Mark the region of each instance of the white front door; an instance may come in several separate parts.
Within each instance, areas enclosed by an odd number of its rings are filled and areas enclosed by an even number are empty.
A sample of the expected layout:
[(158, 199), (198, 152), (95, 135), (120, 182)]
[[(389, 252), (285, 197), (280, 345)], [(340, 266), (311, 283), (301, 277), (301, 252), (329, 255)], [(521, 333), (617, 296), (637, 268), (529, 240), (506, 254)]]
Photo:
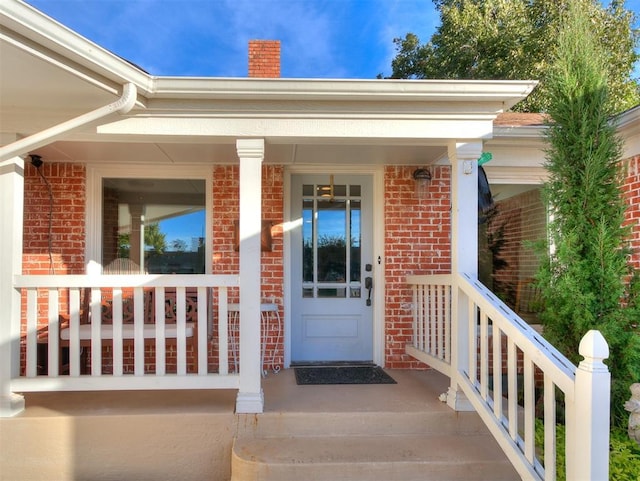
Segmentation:
[(314, 175), (292, 175), (291, 218), (296, 226), (291, 235), (292, 280), (291, 285), (291, 362), (350, 361), (373, 361), (373, 300), (372, 291), (374, 283), (372, 268), (372, 177), (367, 175)]

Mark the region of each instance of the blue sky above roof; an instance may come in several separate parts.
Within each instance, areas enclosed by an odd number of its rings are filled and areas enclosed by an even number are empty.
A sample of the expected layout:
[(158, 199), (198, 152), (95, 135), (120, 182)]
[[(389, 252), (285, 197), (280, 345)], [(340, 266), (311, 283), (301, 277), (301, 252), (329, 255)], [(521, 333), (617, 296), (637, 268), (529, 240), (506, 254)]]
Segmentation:
[(247, 75), (247, 52), (249, 39), (272, 39), (281, 41), (281, 76), (292, 78), (375, 78), (378, 73), (389, 75), (394, 52), (393, 38), (412, 32), (427, 40), (440, 20), (431, 0), (120, 0), (27, 0), (30, 4), (61, 23), (110, 51), (134, 63), (153, 75), (243, 77)]
[[(424, 43), (428, 40), (439, 23), (439, 16), (431, 0), (27, 0), (29, 4), (101, 46), (137, 65), (152, 75), (182, 76), (243, 77), (247, 75), (247, 52), (249, 39), (272, 39), (281, 41), (281, 76), (289, 78), (375, 78), (377, 74), (389, 75), (395, 51), (392, 39), (410, 32), (417, 34)], [(640, 0), (627, 0), (626, 7), (639, 14)]]

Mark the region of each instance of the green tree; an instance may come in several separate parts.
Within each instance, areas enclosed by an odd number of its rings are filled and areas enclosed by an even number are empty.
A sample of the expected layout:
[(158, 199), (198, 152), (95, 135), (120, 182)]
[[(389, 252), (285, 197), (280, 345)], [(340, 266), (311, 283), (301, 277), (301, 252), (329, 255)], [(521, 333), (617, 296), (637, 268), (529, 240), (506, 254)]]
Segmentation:
[(622, 153), (622, 144), (609, 120), (612, 114), (607, 82), (608, 54), (600, 42), (581, 0), (575, 0), (563, 17), (565, 25), (558, 37), (558, 43), (547, 81), (549, 123), (547, 134), (548, 145), (546, 166), (550, 176), (543, 190), (552, 213), (548, 235), (555, 249), (543, 263), (538, 277), (545, 305), (541, 314), (545, 336), (574, 362), (579, 362), (578, 346), (582, 337), (590, 329), (600, 330), (610, 345), (609, 367), (612, 375), (612, 414), (616, 423), (621, 426), (628, 417), (621, 407), (631, 383), (640, 381), (640, 334), (637, 323), (640, 318), (637, 278), (628, 262), (629, 246), (628, 239), (629, 229), (623, 226), (626, 204), (621, 195), (619, 163)]
[[(158, 223), (153, 223), (145, 226), (144, 237), (145, 247), (151, 247), (154, 254), (163, 254), (166, 248), (166, 235), (160, 231), (160, 227)], [(124, 258), (128, 258), (130, 250), (130, 234), (129, 232), (118, 235), (118, 256)]]
[[(416, 35), (409, 33), (403, 38), (394, 39), (397, 53), (392, 62), (392, 78), (447, 79), (528, 79), (541, 80), (540, 85), (527, 99), (516, 106), (516, 111), (543, 112), (547, 110), (548, 100), (545, 76), (555, 52), (558, 33), (562, 26), (562, 17), (567, 7), (568, 0), (433, 0), (440, 13), (441, 24), (427, 44), (422, 44)], [(633, 51), (638, 41), (638, 32), (633, 29), (634, 13), (625, 9), (623, 1), (615, 0), (606, 8), (597, 0), (584, 0), (582, 6), (588, 13), (593, 31), (608, 56), (608, 81), (612, 94), (609, 101), (613, 112), (619, 112), (640, 103), (640, 86), (633, 76), (633, 67), (639, 56)]]
[(160, 229), (159, 223), (151, 223), (153, 224), (146, 225), (144, 229), (144, 237), (145, 247), (151, 247), (153, 252), (158, 255), (163, 254), (166, 248), (166, 236)]

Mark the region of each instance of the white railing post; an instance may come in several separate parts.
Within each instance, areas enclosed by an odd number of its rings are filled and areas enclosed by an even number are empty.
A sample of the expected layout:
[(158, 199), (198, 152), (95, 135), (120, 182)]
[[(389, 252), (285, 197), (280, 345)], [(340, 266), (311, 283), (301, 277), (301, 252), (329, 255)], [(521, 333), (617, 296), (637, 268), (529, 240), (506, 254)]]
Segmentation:
[(451, 360), (452, 368), (451, 385), (447, 393), (447, 405), (458, 411), (474, 410), (458, 385), (457, 378), (462, 370), (468, 367), (469, 335), (468, 331), (469, 307), (468, 296), (460, 292), (456, 275), (466, 272), (476, 277), (478, 269), (477, 264), (477, 197), (477, 160), (482, 153), (482, 142), (452, 143), (448, 146), (448, 154), (451, 165), (452, 199), (452, 303)]
[(19, 156), (0, 163), (0, 224), (4, 230), (0, 238), (0, 417), (7, 417), (15, 415), (24, 409), (24, 398), (16, 393), (11, 392), (10, 383), (12, 378), (18, 376), (20, 367), (20, 322), (21, 296), (19, 291), (14, 288), (14, 276), (22, 274), (23, 213), (24, 193), (24, 162)]
[(240, 327), (239, 331), (240, 341), (240, 387), (236, 402), (236, 413), (263, 413), (264, 399), (261, 383), (261, 313), (260, 309), (261, 299), (261, 243), (262, 161), (264, 157), (264, 139), (239, 139), (237, 143), (237, 150), (240, 161), (240, 202), (239, 240), (240, 264), (239, 268), (240, 280)]
[(574, 399), (572, 412), (568, 410), (566, 443), (567, 457), (567, 480), (588, 480), (593, 481), (609, 479), (609, 440), (610, 418), (610, 373), (603, 360), (609, 358), (609, 348), (600, 331), (590, 330), (582, 339), (579, 346), (579, 354), (585, 358), (580, 363), (576, 371)]
[(474, 411), (473, 407), (459, 386), (458, 377), (464, 369), (468, 368), (469, 362), (468, 354), (469, 350), (470, 334), (468, 329), (469, 307), (469, 298), (458, 286), (457, 276), (452, 276), (452, 304), (451, 327), (451, 381), (447, 393), (447, 405), (457, 411)]

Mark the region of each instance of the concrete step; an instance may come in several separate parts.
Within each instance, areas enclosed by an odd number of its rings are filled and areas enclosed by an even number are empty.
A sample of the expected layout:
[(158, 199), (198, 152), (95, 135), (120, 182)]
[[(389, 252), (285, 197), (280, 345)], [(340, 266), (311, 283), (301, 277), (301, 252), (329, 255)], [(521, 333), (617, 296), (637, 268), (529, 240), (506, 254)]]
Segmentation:
[(395, 371), (391, 373), (397, 385), (373, 385), (297, 386), (291, 369), (265, 380), (265, 413), (258, 415), (241, 415), (238, 419), (231, 459), (231, 481), (349, 481), (474, 480), (517, 481), (519, 477), (476, 413), (453, 411), (437, 397), (447, 390), (449, 380), (434, 372)]
[(239, 422), (238, 436), (263, 438), (287, 436), (291, 437), (304, 436), (368, 436), (410, 434), (430, 435), (435, 434), (463, 434), (467, 435), (486, 434), (487, 430), (480, 418), (475, 412), (455, 412), (442, 403), (434, 410), (407, 412), (377, 412), (369, 411), (363, 412), (265, 413), (258, 416), (250, 415), (240, 415)]
[(495, 442), (489, 435), (379, 435), (375, 436), (315, 436), (252, 438), (236, 439), (232, 452), (232, 481), (330, 481), (368, 481), (375, 479), (382, 481), (476, 480), (515, 481), (520, 479)]

